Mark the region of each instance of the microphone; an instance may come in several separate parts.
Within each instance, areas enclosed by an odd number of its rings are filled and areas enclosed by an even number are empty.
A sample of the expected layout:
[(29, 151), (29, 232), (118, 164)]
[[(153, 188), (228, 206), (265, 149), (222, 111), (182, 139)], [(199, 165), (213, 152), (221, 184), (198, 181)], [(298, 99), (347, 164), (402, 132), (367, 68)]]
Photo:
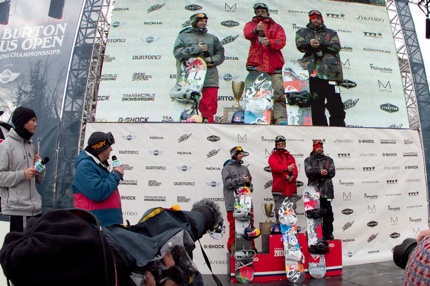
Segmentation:
[(120, 166), (121, 164), (120, 162), (115, 155), (113, 156), (112, 157), (112, 164), (114, 168)]
[(50, 162), (49, 161), (49, 157), (44, 157), (46, 158), (40, 159), (36, 162), (34, 166), (37, 171), (40, 172), (44, 170), (45, 168), (46, 163)]

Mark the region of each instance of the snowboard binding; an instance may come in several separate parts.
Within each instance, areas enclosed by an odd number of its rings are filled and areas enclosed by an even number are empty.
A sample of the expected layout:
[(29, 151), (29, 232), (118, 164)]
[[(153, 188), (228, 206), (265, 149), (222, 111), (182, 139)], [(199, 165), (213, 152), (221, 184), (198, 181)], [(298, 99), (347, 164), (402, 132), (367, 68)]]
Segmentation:
[(235, 260), (241, 261), (242, 260), (253, 258), (256, 254), (254, 250), (248, 250), (242, 249), (244, 250), (236, 251), (234, 254)]
[(326, 213), (326, 209), (322, 208), (318, 208), (320, 209), (314, 209), (306, 210), (305, 213), (306, 217), (312, 219), (318, 219), (323, 217)]
[(245, 209), (239, 208), (235, 208), (233, 212), (233, 217), (238, 220), (242, 221), (246, 221), (251, 219), (251, 212)]
[(303, 253), (299, 250), (301, 249), (287, 249), (284, 254), (289, 260), (291, 260), (299, 262), (303, 261)]
[(312, 245), (311, 244), (308, 248), (309, 253), (316, 254), (324, 254), (329, 252), (329, 248), (328, 243), (329, 242), (321, 240), (323, 241), (318, 241), (316, 244)]

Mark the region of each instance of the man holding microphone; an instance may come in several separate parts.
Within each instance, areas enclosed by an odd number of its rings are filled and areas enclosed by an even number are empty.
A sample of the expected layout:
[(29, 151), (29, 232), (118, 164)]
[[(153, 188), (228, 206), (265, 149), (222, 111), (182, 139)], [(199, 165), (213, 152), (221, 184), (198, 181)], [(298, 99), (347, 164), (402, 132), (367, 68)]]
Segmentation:
[(42, 208), (42, 202), (41, 197), (36, 188), (36, 183), (39, 184), (43, 182), (45, 175), (45, 168), (39, 172), (34, 165), (40, 160), (39, 156), (31, 138), (34, 134), (37, 127), (37, 118), (35, 113), (32, 109), (24, 107), (17, 107), (13, 113), (12, 117), (12, 121), (14, 128), (10, 130), (6, 138), (0, 145), (0, 183), (1, 203), (2, 215), (10, 215), (10, 231), (15, 231), (22, 232), (29, 217), (41, 216)]

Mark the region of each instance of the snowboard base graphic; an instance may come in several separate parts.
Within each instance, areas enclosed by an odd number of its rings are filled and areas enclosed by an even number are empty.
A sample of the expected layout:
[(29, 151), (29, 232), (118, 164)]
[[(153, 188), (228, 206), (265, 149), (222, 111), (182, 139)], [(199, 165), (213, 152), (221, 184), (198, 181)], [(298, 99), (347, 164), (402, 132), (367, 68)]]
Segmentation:
[(286, 61), (282, 69), (282, 74), (284, 90), (287, 99), (286, 106), (288, 125), (312, 125), (312, 117), (310, 104), (311, 102), (311, 97), (309, 85), (309, 74), (306, 68), (303, 67), (300, 61)]
[(303, 192), (304, 207), (306, 220), (307, 231), (308, 247), (309, 253), (308, 264), (309, 274), (314, 278), (321, 278), (325, 276), (326, 272), (326, 266), (324, 253), (328, 253), (328, 246), (327, 242), (323, 240), (322, 229), (322, 216), (325, 211), (320, 209), (320, 194), (315, 186), (306, 186)]
[(238, 282), (243, 283), (248, 283), (252, 281), (254, 277), (253, 259), (256, 254), (252, 247), (251, 239), (247, 239), (247, 231), (250, 231), (252, 199), (250, 189), (247, 187), (243, 187), (237, 191), (235, 199), (233, 215), (235, 219), (235, 249), (234, 253), (235, 263), (235, 277)]
[(304, 281), (305, 277), (303, 261), (304, 257), (300, 249), (297, 234), (297, 216), (293, 208), (294, 203), (287, 197), (283, 202), (279, 210), (279, 220), (281, 228), (283, 245), (284, 246), (285, 266), (286, 274), (287, 278), (290, 283), (300, 283)]
[(206, 63), (201, 57), (191, 57), (183, 62), (180, 68), (180, 75), (175, 86), (171, 89), (170, 94), (171, 99), (184, 105), (184, 110), (181, 114), (179, 120), (181, 122), (202, 122), (202, 119), (198, 112), (198, 104), (202, 97), (202, 90), (206, 75), (207, 67)]
[(272, 86), (272, 82), (271, 78), (269, 74), (257, 71), (250, 71), (245, 81), (245, 91), (244, 95), (245, 107), (245, 118), (244, 120), (245, 124), (270, 124), (271, 109), (273, 105), (272, 98), (273, 91)]

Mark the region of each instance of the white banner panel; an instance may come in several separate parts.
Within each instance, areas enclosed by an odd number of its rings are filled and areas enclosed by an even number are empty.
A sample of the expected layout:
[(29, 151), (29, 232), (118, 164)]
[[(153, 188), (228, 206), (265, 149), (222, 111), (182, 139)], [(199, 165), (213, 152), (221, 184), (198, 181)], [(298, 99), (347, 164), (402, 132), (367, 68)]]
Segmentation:
[[(238, 144), (251, 154), (243, 159), (252, 174), (254, 187), (255, 225), (266, 220), (261, 205), (272, 201), (271, 190), (271, 174), (263, 169), (268, 166), (267, 160), (274, 145), (274, 139), (278, 134), (287, 137), (287, 148), (294, 156), (299, 167), (299, 180), (308, 183), (303, 168), (304, 160), (311, 152), (313, 139), (324, 139), (325, 153), (334, 159), (337, 174), (334, 178), (335, 198), (333, 202), (335, 238), (343, 241), (343, 265), (350, 265), (392, 260), (391, 249), (409, 237), (416, 237), (420, 230), (428, 228), (427, 200), (425, 175), (420, 139), (417, 131), (409, 130), (356, 128), (261, 126), (238, 125), (150, 123), (146, 124), (116, 123), (91, 123), (87, 125), (86, 139), (94, 131), (112, 132), (117, 140), (110, 155), (117, 155), (125, 170), (124, 180), (119, 187), (122, 198), (124, 218), (135, 224), (148, 208), (157, 206), (168, 207), (178, 203), (183, 210), (191, 210), (192, 203), (203, 198), (209, 198), (219, 203), (224, 212), (221, 171), (224, 162), (230, 158), (229, 150)], [(202, 243), (211, 261), (215, 273), (226, 274), (226, 236), (218, 242), (205, 235)], [(203, 273), (209, 273), (200, 252), (195, 250), (196, 264)], [(298, 202), (299, 226), (305, 230), (302, 200)], [(261, 238), (257, 238), (257, 247), (261, 252)], [(303, 186), (297, 191), (302, 194)]]
[[(208, 32), (217, 36), (224, 44), (226, 60), (218, 68), (220, 73), (219, 106), (216, 120), (221, 123), (225, 107), (230, 107), (234, 102), (231, 85), (232, 80), (244, 81), (248, 72), (245, 68), (250, 43), (243, 36), (244, 25), (254, 17), (253, 5), (255, 1), (240, 0), (231, 2), (209, 1), (151, 1), (117, 0), (115, 6), (103, 68), (97, 106), (97, 120), (105, 122), (177, 122), (185, 105), (170, 101), (169, 93), (176, 81), (175, 59), (173, 55), (173, 45), (180, 30), (189, 25), (189, 18), (193, 13), (203, 12), (208, 14)], [(304, 56), (295, 47), (295, 32), (308, 23), (308, 10), (317, 9), (323, 13), (324, 21), (328, 28), (337, 30), (342, 47), (341, 56), (345, 78), (357, 82), (357, 87), (350, 89), (341, 88), (342, 98), (346, 107), (346, 125), (354, 127), (383, 127), (408, 128), (408, 117), (395, 47), (387, 12), (384, 6), (368, 5), (348, 2), (311, 0), (306, 1), (294, 0), (274, 0), (269, 2), (270, 16), (284, 28), (288, 42), (282, 51), (285, 61), (298, 59)]]

